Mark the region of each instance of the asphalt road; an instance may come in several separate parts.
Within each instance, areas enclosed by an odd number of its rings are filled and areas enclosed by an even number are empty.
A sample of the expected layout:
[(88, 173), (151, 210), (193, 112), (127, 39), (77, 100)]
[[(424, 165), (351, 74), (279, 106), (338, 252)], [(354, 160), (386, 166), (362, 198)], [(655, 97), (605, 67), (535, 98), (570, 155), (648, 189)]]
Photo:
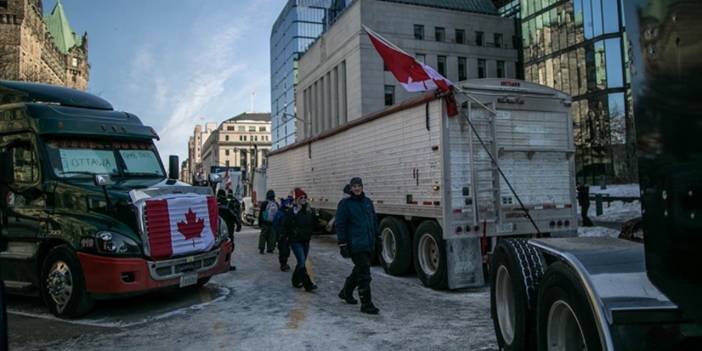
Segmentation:
[[(428, 350), (497, 350), (489, 310), (489, 292), (485, 289), (451, 292), (426, 289), (415, 276), (397, 277), (389, 276), (379, 267), (374, 267), (372, 285), (375, 304), (382, 310), (379, 316), (360, 314), (359, 305), (347, 305), (336, 296), (353, 264), (338, 255), (334, 238), (328, 235), (313, 239), (308, 265), (319, 288), (314, 294), (290, 287), (290, 274), (278, 270), (277, 254), (260, 255), (256, 248), (258, 231), (246, 226), (238, 235), (234, 259), (238, 270), (215, 277), (206, 287), (174, 292), (165, 292), (134, 298), (99, 303), (93, 312), (79, 320), (63, 321), (51, 317), (37, 299), (10, 298), (9, 334), (11, 350), (100, 350), (111, 349), (146, 350)], [(290, 265), (296, 262), (291, 256)]]

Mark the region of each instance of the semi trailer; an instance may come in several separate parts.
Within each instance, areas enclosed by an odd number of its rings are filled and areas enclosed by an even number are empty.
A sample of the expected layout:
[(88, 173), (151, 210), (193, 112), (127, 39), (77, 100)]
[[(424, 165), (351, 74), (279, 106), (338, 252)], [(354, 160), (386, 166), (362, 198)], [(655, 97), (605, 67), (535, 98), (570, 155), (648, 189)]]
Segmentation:
[(702, 221), (700, 214), (702, 207), (702, 118), (699, 94), (702, 88), (702, 2), (674, 0), (625, 0), (627, 36), (629, 40), (634, 113), (638, 145), (638, 161), (643, 221), (643, 243), (616, 238), (536, 238), (528, 240), (513, 238), (500, 241), (494, 251), (491, 266), (491, 309), (497, 340), (501, 350), (659, 350), (702, 350), (702, 254)]
[(345, 186), (351, 177), (358, 176), (363, 178), (365, 192), (373, 201), (378, 216), (380, 231), (378, 254), (380, 262), (388, 273), (400, 276), (413, 268), (426, 287), (452, 289), (484, 285), (484, 256), (501, 236), (562, 235), (573, 233), (577, 226), (574, 175), (574, 148), (569, 96), (553, 89), (524, 81), (503, 79), (477, 79), (463, 82), (457, 85), (476, 99), (460, 101), (460, 116), (448, 117), (443, 97), (433, 92), (418, 96), (270, 153), (267, 171), (268, 186), (278, 194), (286, 194), (296, 187), (305, 188), (313, 207), (320, 211), (319, 217), (331, 222)]

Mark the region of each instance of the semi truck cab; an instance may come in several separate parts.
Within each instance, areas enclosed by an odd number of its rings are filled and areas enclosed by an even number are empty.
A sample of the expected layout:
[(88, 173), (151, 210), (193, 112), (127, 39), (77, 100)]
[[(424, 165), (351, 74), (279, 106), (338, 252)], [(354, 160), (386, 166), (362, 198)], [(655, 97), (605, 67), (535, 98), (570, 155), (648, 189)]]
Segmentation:
[(7, 81), (0, 81), (0, 278), (13, 293), (40, 295), (53, 314), (62, 317), (75, 317), (89, 312), (94, 300), (137, 294), (164, 287), (181, 287), (206, 283), (212, 275), (228, 271), (233, 245), (219, 216), (212, 190), (207, 187), (193, 187), (177, 181), (178, 163), (176, 155), (171, 157), (168, 175), (162, 164), (153, 140), (159, 137), (134, 114), (114, 110), (109, 102), (87, 93), (49, 85)]

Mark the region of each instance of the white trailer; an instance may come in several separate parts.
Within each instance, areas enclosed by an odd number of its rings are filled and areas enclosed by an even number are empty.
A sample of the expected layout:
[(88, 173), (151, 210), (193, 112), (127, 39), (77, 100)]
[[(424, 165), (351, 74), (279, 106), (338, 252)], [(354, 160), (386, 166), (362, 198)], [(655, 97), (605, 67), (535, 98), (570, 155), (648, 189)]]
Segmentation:
[[(288, 193), (295, 187), (304, 187), (315, 209), (333, 214), (342, 196), (342, 189), (353, 176), (363, 177), (365, 194), (373, 200), (380, 221), (379, 260), (390, 274), (401, 275), (413, 266), (424, 285), (436, 288), (458, 288), (484, 285), (483, 257), (496, 243), (497, 237), (534, 235), (536, 231), (490, 158), (488, 152), (496, 158), (498, 164), (535, 221), (542, 233), (572, 232), (577, 226), (575, 196), (572, 124), (569, 113), (571, 99), (563, 93), (543, 86), (516, 80), (483, 79), (464, 82), (460, 87), (497, 113), (493, 114), (475, 102), (461, 102), (460, 116), (448, 117), (443, 99), (430, 93), (349, 122), (337, 128), (270, 153), (268, 161), (268, 185), (280, 195)], [(468, 117), (485, 144), (481, 144), (467, 122)]]

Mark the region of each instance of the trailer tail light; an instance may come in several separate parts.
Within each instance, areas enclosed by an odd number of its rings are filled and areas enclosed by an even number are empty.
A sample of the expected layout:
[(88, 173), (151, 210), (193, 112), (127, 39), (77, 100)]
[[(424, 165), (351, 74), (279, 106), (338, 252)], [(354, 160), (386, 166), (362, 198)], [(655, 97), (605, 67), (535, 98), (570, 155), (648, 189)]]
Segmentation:
[(552, 228), (556, 226), (556, 222), (555, 221), (551, 221), (549, 224), (550, 227)]
[(557, 226), (559, 227), (563, 226), (563, 222), (564, 221), (560, 220), (557, 222)]

